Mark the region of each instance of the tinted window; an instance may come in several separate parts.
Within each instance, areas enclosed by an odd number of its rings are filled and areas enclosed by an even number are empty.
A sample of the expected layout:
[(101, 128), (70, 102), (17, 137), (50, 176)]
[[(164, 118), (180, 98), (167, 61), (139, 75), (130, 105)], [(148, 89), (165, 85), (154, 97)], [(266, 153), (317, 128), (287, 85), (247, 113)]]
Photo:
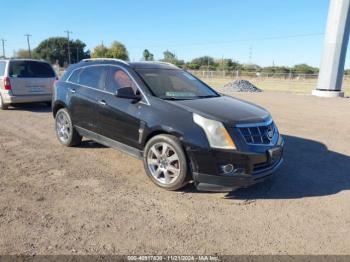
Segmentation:
[(70, 76), (74, 70), (72, 68), (74, 67), (71, 65), (65, 70), (64, 71), (60, 78), (60, 81), (67, 81)]
[(109, 75), (108, 79), (109, 79), (108, 83), (106, 87), (106, 91), (113, 93), (115, 93), (117, 89), (127, 87), (132, 87), (136, 94), (137, 88), (133, 81), (125, 71), (116, 67), (110, 67), (109, 71)]
[(9, 72), (9, 76), (11, 77), (24, 78), (51, 78), (55, 77), (55, 74), (51, 66), (47, 63), (40, 62), (36, 61), (11, 61), (10, 63)]
[(219, 95), (216, 92), (210, 88), (205, 84), (190, 74), (182, 70), (154, 69), (138, 69), (137, 71), (144, 80), (155, 95), (161, 98), (168, 99), (166, 98), (177, 99), (192, 99), (210, 97), (215, 97)]
[(6, 62), (2, 61), (0, 61), (0, 76), (3, 76), (5, 73)]
[(80, 74), (79, 79), (79, 84), (103, 90), (105, 86), (105, 84), (106, 68), (103, 66), (91, 66), (84, 68)]
[(80, 74), (82, 70), (80, 69), (76, 70), (75, 70), (71, 76), (70, 76), (68, 81), (74, 83), (79, 83), (79, 80)]

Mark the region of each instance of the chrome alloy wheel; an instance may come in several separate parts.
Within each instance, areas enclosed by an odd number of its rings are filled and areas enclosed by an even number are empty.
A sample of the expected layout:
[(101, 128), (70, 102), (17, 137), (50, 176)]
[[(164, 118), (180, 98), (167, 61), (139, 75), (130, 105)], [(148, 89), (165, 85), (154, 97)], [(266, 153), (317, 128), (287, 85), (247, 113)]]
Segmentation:
[(67, 143), (68, 140), (71, 135), (72, 130), (70, 122), (66, 114), (65, 114), (61, 112), (56, 116), (56, 131), (59, 138), (63, 143)]
[(153, 177), (159, 182), (166, 185), (171, 184), (180, 174), (180, 167), (181, 169), (179, 157), (174, 148), (169, 144), (164, 142), (160, 142), (153, 145), (148, 152), (147, 157), (147, 164), (150, 171)]

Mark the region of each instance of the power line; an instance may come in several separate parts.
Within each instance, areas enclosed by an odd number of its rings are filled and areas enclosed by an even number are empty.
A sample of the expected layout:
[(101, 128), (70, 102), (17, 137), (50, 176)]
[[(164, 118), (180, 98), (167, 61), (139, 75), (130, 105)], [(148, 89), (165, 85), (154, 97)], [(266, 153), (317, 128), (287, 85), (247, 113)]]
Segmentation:
[[(287, 39), (300, 38), (307, 37), (322, 36), (325, 34), (323, 33), (308, 33), (306, 34), (285, 35), (275, 36), (270, 36), (255, 38), (247, 38), (235, 39), (228, 41), (219, 41), (209, 42), (211, 43), (205, 42), (206, 43), (201, 42), (189, 44), (167, 44), (165, 43), (160, 45), (159, 43), (158, 45), (146, 44), (146, 45), (152, 48), (157, 47), (162, 47), (164, 46), (171, 47), (202, 46), (206, 46), (222, 44), (231, 44), (239, 42), (248, 42), (259, 41), (270, 40)], [(129, 47), (132, 48), (142, 48), (139, 46), (135, 46), (133, 47)]]
[(6, 40), (2, 38), (3, 39), (0, 39), (2, 43), (3, 57), (4, 58), (6, 58), (5, 51), (5, 44)]
[(252, 64), (253, 48), (252, 44), (249, 49), (249, 64)]
[(24, 35), (27, 37), (28, 50), (30, 59), (32, 57), (31, 52), (30, 43), (29, 38), (33, 35), (27, 34)]
[(68, 63), (71, 64), (71, 60), (70, 47), (70, 34), (74, 33), (68, 30), (67, 30), (63, 32), (67, 33), (68, 47)]

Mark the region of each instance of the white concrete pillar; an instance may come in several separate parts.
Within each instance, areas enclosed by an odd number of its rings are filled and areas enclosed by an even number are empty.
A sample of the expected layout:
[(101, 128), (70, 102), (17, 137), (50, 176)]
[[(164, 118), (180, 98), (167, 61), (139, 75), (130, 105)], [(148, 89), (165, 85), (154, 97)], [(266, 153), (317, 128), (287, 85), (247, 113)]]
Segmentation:
[(344, 92), (341, 91), (344, 71), (345, 60), (349, 37), (350, 23), (349, 9), (350, 5), (350, 0), (330, 0), (330, 4), (326, 29), (324, 48), (324, 51), (319, 74), (318, 83), (316, 89), (312, 91), (313, 95), (325, 97), (335, 97), (344, 96)]

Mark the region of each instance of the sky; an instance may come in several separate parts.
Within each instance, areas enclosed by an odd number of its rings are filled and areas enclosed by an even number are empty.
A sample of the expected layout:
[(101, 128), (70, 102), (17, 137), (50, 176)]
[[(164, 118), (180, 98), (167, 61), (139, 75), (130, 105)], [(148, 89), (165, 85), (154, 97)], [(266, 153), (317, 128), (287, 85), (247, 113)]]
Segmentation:
[[(291, 66), (301, 63), (305, 63), (319, 67), (323, 46), (323, 42), (329, 4), (329, 0), (189, 0), (73, 0), (2, 0), (1, 9), (6, 11), (6, 19), (2, 19), (0, 23), (0, 38), (6, 39), (5, 45), (7, 55), (12, 55), (15, 50), (27, 47), (25, 34), (31, 34), (30, 42), (33, 48), (46, 38), (54, 36), (65, 36), (65, 30), (72, 31), (71, 37), (85, 42), (90, 50), (103, 41), (104, 45), (109, 45), (115, 40), (122, 42), (128, 49), (131, 62), (141, 60), (143, 50), (147, 48), (154, 54), (156, 59), (161, 59), (165, 50), (173, 51), (178, 58), (187, 61), (199, 56), (207, 55), (217, 58), (231, 58), (242, 63), (255, 63), (262, 66), (277, 65)], [(347, 58), (346, 67), (350, 66)]]

